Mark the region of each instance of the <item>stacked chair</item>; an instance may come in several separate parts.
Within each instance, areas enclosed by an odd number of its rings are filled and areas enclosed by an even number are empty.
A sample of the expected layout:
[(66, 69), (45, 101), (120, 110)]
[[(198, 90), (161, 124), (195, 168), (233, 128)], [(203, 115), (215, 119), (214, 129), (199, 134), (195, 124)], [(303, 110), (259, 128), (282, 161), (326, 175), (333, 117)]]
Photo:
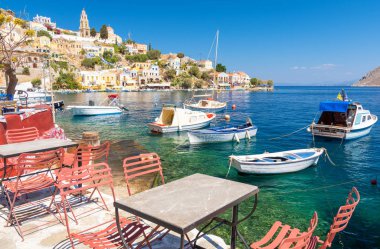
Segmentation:
[(276, 249), (274, 248), (283, 249), (291, 248), (294, 249), (313, 249), (317, 247), (317, 244), (321, 244), (320, 249), (330, 248), (336, 234), (342, 231), (347, 227), (348, 223), (352, 216), (354, 211), (360, 200), (360, 195), (356, 188), (353, 187), (347, 198), (345, 205), (341, 206), (333, 220), (330, 230), (326, 237), (325, 241), (320, 240), (318, 236), (312, 236), (318, 222), (318, 217), (315, 211), (310, 223), (310, 225), (306, 232), (302, 232), (296, 228), (292, 228), (289, 225), (283, 224), (279, 221), (276, 221), (266, 235), (261, 240), (251, 244), (251, 249)]

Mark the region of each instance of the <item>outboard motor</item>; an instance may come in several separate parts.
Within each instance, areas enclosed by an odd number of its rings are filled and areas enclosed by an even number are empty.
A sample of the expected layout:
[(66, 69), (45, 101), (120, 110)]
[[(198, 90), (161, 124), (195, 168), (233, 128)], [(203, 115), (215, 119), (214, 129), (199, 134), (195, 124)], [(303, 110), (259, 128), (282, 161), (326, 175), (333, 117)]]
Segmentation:
[(95, 102), (93, 100), (89, 100), (89, 106), (95, 106)]

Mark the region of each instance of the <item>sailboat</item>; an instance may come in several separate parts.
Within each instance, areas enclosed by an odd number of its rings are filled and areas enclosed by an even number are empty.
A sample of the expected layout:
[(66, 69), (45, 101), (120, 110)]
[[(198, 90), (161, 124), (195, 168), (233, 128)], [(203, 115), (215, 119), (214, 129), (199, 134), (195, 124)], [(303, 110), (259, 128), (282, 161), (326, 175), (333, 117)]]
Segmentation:
[[(206, 111), (216, 113), (214, 112), (219, 112), (225, 110), (227, 106), (227, 102), (221, 102), (214, 99), (213, 98), (214, 94), (210, 95), (193, 95), (191, 99), (186, 101), (185, 100), (184, 107), (185, 108), (197, 111)], [(215, 59), (215, 67), (213, 83), (215, 88), (216, 75), (216, 71), (217, 59), (218, 48), (219, 30), (217, 30), (216, 34), (216, 38)], [(209, 97), (205, 99), (204, 98), (204, 97)]]

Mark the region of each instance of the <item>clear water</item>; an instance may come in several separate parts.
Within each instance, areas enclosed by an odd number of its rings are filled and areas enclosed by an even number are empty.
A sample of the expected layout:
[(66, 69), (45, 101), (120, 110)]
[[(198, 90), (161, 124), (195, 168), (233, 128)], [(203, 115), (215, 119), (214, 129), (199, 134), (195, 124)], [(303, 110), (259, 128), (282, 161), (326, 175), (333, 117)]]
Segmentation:
[[(219, 93), (218, 100), (225, 100), (238, 107), (235, 111), (229, 110), (219, 115), (213, 125), (225, 125), (224, 114), (231, 115), (231, 123), (244, 121), (249, 116), (258, 127), (257, 137), (248, 142), (243, 141), (239, 144), (229, 143), (190, 146), (187, 142), (186, 132), (166, 135), (155, 135), (149, 134), (146, 124), (154, 120), (159, 114), (163, 103), (171, 103), (181, 106), (184, 99), (191, 96), (191, 92), (151, 92), (121, 93), (121, 101), (130, 109), (129, 113), (121, 116), (71, 117), (69, 113), (64, 112), (57, 115), (57, 121), (71, 138), (80, 138), (82, 131), (93, 130), (99, 131), (102, 139), (117, 140), (132, 139), (151, 151), (155, 151), (162, 157), (165, 178), (169, 181), (198, 172), (224, 178), (228, 170), (228, 156), (232, 154), (250, 154), (313, 147), (312, 137), (304, 130), (276, 141), (271, 139), (296, 131), (309, 124), (315, 117), (320, 101), (334, 99), (341, 88), (327, 87), (279, 87), (273, 92), (261, 92), (257, 93), (240, 91)], [(228, 179), (260, 186), (260, 190), (258, 207), (253, 217), (241, 224), (239, 229), (248, 241), (254, 241), (262, 237), (274, 222), (278, 220), (301, 229), (306, 228), (314, 210), (318, 212), (320, 220), (316, 233), (324, 239), (333, 217), (339, 206), (343, 204), (348, 193), (352, 186), (356, 186), (361, 194), (361, 201), (345, 232), (336, 237), (333, 248), (380, 248), (380, 186), (372, 186), (369, 181), (380, 175), (380, 122), (374, 126), (370, 135), (350, 142), (315, 140), (315, 147), (326, 147), (335, 166), (322, 159), (317, 166), (296, 173), (270, 176), (241, 176), (232, 168), (229, 174)], [(380, 88), (345, 88), (350, 98), (361, 103), (374, 114), (380, 115)], [(100, 102), (106, 98), (107, 93), (82, 93), (55, 96), (64, 100), (66, 105), (73, 104), (86, 104), (90, 100)], [(228, 228), (218, 229), (215, 233), (228, 241)], [(242, 203), (240, 211), (241, 216), (249, 210), (250, 203)], [(113, 150), (112, 153), (122, 153)]]

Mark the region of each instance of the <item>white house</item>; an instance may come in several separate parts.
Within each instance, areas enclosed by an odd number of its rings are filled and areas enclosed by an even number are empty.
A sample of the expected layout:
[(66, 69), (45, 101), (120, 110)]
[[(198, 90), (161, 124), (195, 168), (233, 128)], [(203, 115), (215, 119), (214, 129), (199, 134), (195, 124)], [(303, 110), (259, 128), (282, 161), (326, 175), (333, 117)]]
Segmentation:
[(51, 18), (49, 17), (39, 16), (38, 14), (33, 18), (33, 22), (42, 24), (43, 25), (48, 25), (55, 29), (56, 27), (56, 23), (52, 22), (51, 23)]
[(200, 60), (198, 64), (199, 66), (204, 68), (208, 70), (209, 70), (213, 69), (212, 62), (211, 60)]

